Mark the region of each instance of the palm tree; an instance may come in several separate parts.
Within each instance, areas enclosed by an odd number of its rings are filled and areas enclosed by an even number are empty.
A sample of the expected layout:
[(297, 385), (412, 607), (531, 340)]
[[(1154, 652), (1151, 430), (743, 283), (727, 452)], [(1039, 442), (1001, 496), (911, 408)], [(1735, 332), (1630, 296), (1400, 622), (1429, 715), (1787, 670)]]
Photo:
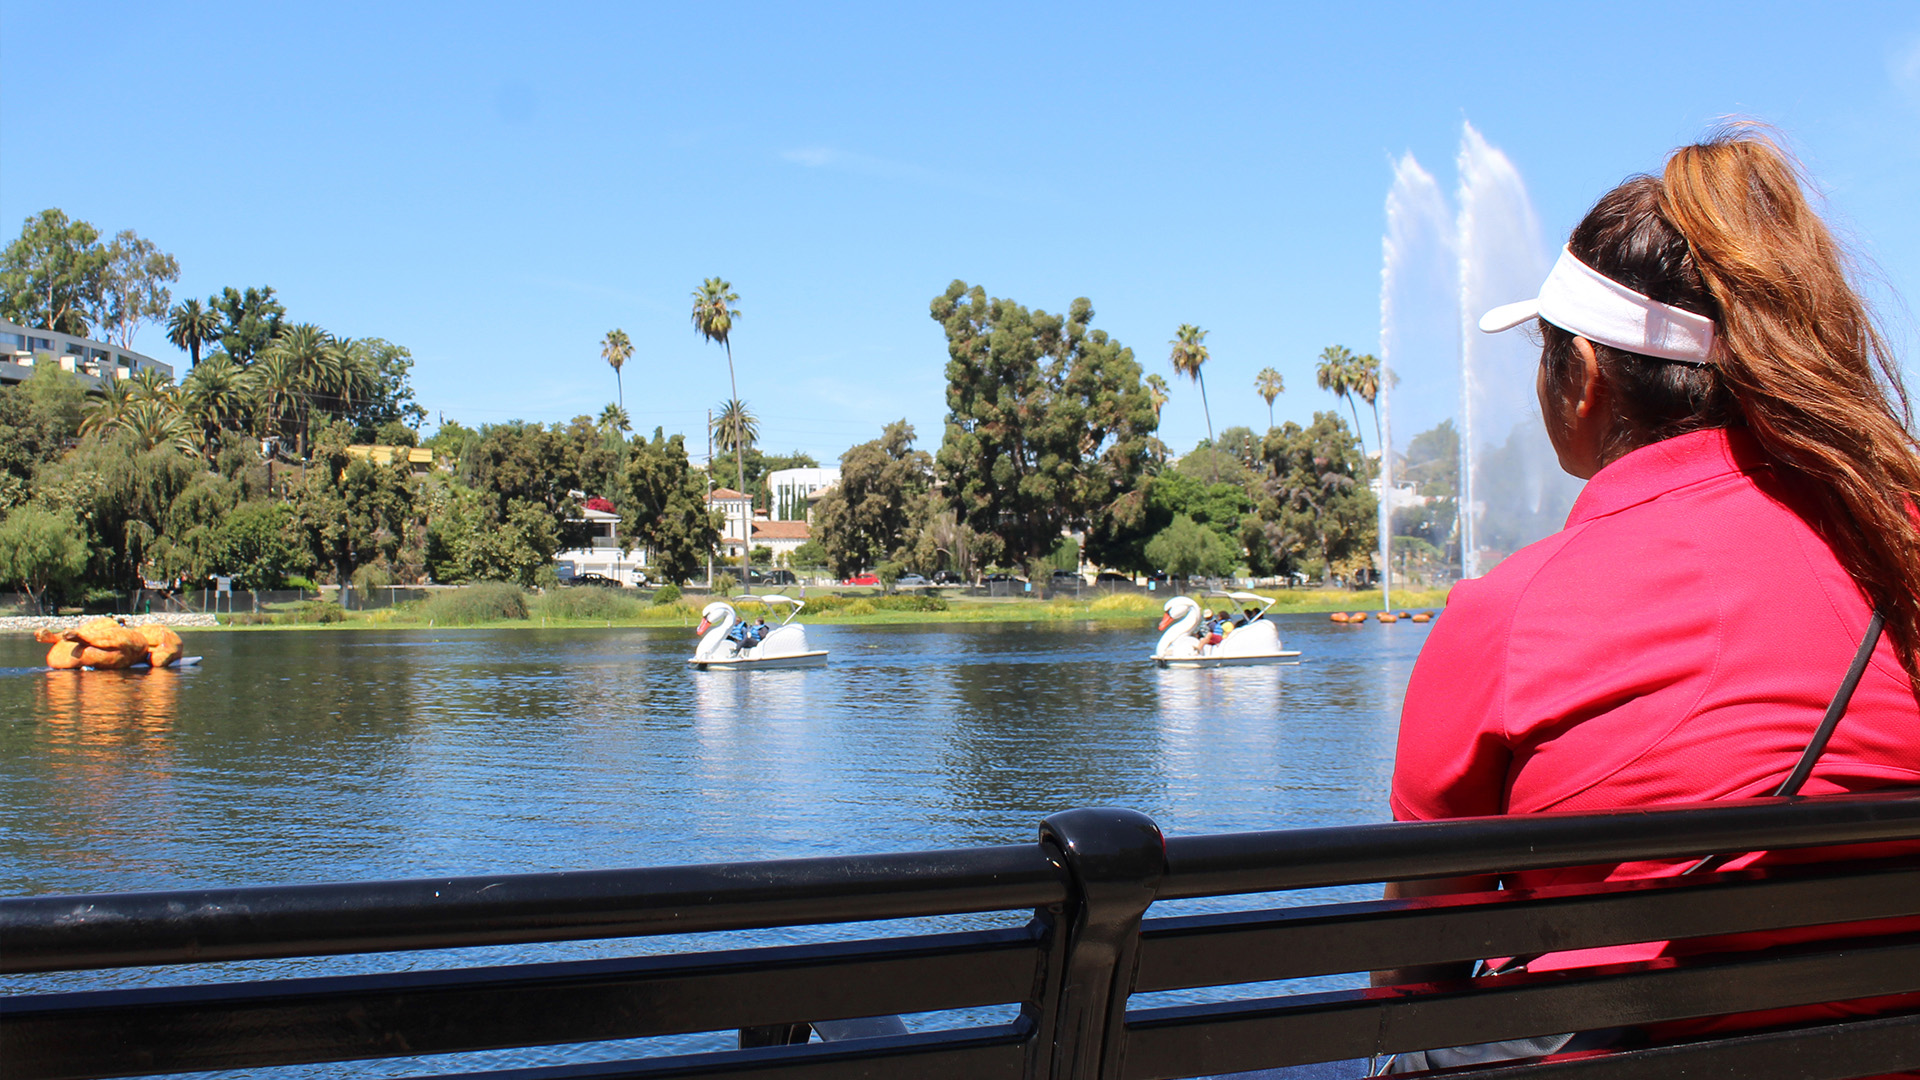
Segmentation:
[(190, 298), (177, 305), (170, 311), (167, 325), (169, 342), (190, 353), (192, 368), (197, 368), (200, 358), (200, 349), (206, 343), (218, 340), (222, 321), (219, 313), (198, 300)]
[(1269, 409), (1269, 425), (1270, 431), (1274, 426), (1272, 407), (1276, 398), (1285, 391), (1284, 380), (1280, 373), (1270, 366), (1261, 370), (1256, 376), (1256, 390), (1265, 401)]
[(140, 399), (132, 402), (114, 421), (114, 426), (133, 432), (137, 446), (143, 451), (165, 448), (188, 454), (197, 454), (199, 450), (191, 423), (169, 402), (156, 399)]
[(133, 401), (134, 390), (131, 380), (121, 380), (117, 378), (105, 378), (85, 406), (85, 415), (78, 429), (82, 435), (97, 433), (114, 424)]
[(147, 368), (134, 375), (128, 382), (131, 395), (134, 400), (155, 401), (171, 404), (176, 403), (178, 396), (178, 388), (156, 368)]
[(299, 457), (305, 461), (307, 429), (314, 397), (331, 389), (342, 380), (336, 370), (341, 362), (337, 343), (326, 331), (311, 323), (303, 323), (284, 328), (261, 354), (258, 363), (275, 362), (277, 370), (272, 378), (277, 384), (275, 394), (286, 394), (296, 407), (299, 417), (296, 429), (296, 441)]
[[(1320, 355), (1315, 377), (1319, 388), (1333, 393), (1348, 404), (1353, 415), (1356, 438), (1360, 438), (1360, 428), (1353, 397), (1356, 392), (1355, 379), (1357, 358), (1342, 345), (1329, 345)], [(1364, 441), (1361, 437), (1362, 450), (1364, 454)]]
[(277, 437), (283, 433), (283, 420), (291, 412), (300, 392), (301, 380), (293, 363), (285, 353), (269, 349), (244, 370), (242, 376), (243, 391), (254, 403), (253, 417), (255, 433), (263, 437)]
[(1352, 392), (1369, 405), (1375, 421), (1376, 439), (1381, 435), (1377, 398), (1381, 385), (1381, 367), (1379, 359), (1371, 354), (1363, 354), (1353, 358), (1350, 365), (1348, 383)]
[(623, 388), (621, 384), (621, 371), (624, 364), (632, 356), (633, 348), (628, 335), (621, 329), (616, 328), (608, 333), (602, 341), (602, 355), (616, 373), (618, 403), (624, 412)]
[[(730, 331), (733, 324), (741, 315), (737, 305), (739, 298), (732, 290), (730, 283), (718, 277), (704, 279), (700, 287), (693, 292), (692, 324), (698, 333), (709, 342), (717, 341), (725, 347), (728, 363), (732, 401), (738, 402), (737, 382), (731, 358), (730, 343)], [(736, 452), (737, 484), (744, 493), (744, 468), (742, 455)]]
[(721, 403), (718, 414), (711, 423), (716, 446), (723, 451), (732, 450), (738, 459), (749, 448), (756, 444), (758, 435), (757, 419), (742, 401), (735, 399)]
[(1150, 403), (1155, 413), (1156, 421), (1158, 421), (1162, 407), (1170, 398), (1169, 389), (1165, 380), (1157, 374), (1149, 374), (1145, 380), (1147, 386)]
[(1181, 324), (1177, 330), (1177, 337), (1168, 343), (1173, 346), (1170, 356), (1171, 363), (1176, 373), (1187, 377), (1198, 384), (1202, 395), (1203, 407), (1207, 422), (1209, 445), (1213, 444), (1214, 436), (1206, 398), (1202, 368), (1209, 358), (1208, 350), (1203, 343), (1207, 332), (1191, 324)]
[[(1169, 357), (1176, 372), (1188, 377), (1199, 385), (1207, 424), (1209, 450), (1214, 450), (1215, 439), (1205, 392), (1202, 368), (1210, 356), (1203, 342), (1207, 332), (1192, 324), (1180, 324), (1175, 337), (1169, 344), (1174, 346)], [(1209, 483), (1218, 483), (1217, 458), (1210, 454)]]
[(185, 415), (201, 427), (210, 450), (217, 444), (219, 431), (240, 414), (244, 404), (243, 373), (224, 353), (217, 353), (210, 357), (204, 367), (195, 366), (181, 385), (181, 402)]
[(603, 409), (598, 418), (597, 425), (602, 432), (611, 435), (619, 435), (631, 429), (630, 419), (622, 404), (611, 403)]

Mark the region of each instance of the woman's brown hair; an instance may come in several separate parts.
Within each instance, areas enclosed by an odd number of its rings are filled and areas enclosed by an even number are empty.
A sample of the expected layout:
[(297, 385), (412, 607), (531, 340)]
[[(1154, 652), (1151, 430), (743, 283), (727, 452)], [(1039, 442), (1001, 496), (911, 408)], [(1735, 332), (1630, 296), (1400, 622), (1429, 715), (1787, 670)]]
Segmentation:
[[(1615, 391), (1618, 418), (1604, 448), (1607, 459), (1641, 445), (1702, 428), (1744, 425), (1776, 462), (1808, 479), (1811, 496), (1827, 504), (1820, 530), (1852, 577), (1882, 614), (1901, 661), (1920, 692), (1920, 525), (1916, 525), (1916, 500), (1920, 498), (1920, 449), (1910, 428), (1911, 410), (1897, 364), (1848, 276), (1846, 255), (1808, 202), (1792, 160), (1762, 133), (1741, 127), (1672, 153), (1661, 178), (1635, 177), (1604, 196), (1569, 238), (1570, 251), (1596, 270), (1656, 300), (1712, 317), (1718, 325), (1711, 365), (1657, 360), (1595, 345), (1603, 377)], [(1545, 372), (1550, 390), (1560, 393), (1572, 378), (1571, 334), (1543, 322)]]

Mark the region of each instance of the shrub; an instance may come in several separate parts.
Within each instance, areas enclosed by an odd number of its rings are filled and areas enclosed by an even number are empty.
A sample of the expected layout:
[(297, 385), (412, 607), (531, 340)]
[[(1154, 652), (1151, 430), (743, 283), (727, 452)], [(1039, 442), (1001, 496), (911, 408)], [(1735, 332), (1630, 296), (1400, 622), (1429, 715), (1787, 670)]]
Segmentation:
[(902, 594), (882, 597), (878, 599), (877, 606), (884, 610), (924, 612), (948, 611), (949, 603), (945, 598), (938, 595), (926, 594)]
[(732, 574), (723, 572), (718, 574), (713, 578), (712, 591), (714, 595), (719, 596), (729, 595), (738, 585), (738, 581)]
[(1094, 611), (1135, 612), (1147, 613), (1158, 611), (1164, 606), (1165, 598), (1163, 594), (1140, 594), (1115, 592), (1099, 598), (1088, 605), (1088, 609)]
[(878, 610), (872, 600), (862, 597), (845, 604), (842, 610), (845, 614), (853, 616), (864, 616), (873, 614)]
[(422, 605), (420, 615), (439, 625), (467, 625), (481, 622), (526, 619), (529, 615), (526, 594), (516, 585), (505, 582), (482, 582), (465, 588), (439, 593)]
[(656, 589), (651, 598), (651, 603), (656, 606), (663, 606), (675, 604), (681, 600), (682, 592), (678, 586), (670, 582)]
[(291, 622), (306, 623), (328, 624), (344, 622), (346, 618), (345, 610), (339, 602), (314, 600), (301, 602), (289, 613)]
[(620, 590), (596, 587), (581, 587), (551, 591), (537, 598), (532, 605), (535, 612), (544, 617), (556, 619), (600, 620), (625, 620), (637, 615), (641, 607), (639, 601)]

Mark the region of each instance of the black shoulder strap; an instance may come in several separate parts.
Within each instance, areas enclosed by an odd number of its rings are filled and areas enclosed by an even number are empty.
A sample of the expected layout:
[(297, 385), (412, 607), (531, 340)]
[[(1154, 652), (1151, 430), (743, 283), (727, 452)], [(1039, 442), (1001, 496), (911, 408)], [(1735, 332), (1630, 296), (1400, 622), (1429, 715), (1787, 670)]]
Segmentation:
[[(1877, 610), (1872, 613), (1867, 630), (1844, 678), (1827, 707), (1824, 717), (1790, 774), (1772, 794), (1777, 797), (1797, 795), (1809, 777), (1815, 764), (1824, 751), (1839, 721), (1846, 711), (1883, 633), (1884, 617)], [(1684, 874), (1713, 871), (1731, 859), (1732, 855), (1721, 854), (1707, 857), (1687, 869)]]

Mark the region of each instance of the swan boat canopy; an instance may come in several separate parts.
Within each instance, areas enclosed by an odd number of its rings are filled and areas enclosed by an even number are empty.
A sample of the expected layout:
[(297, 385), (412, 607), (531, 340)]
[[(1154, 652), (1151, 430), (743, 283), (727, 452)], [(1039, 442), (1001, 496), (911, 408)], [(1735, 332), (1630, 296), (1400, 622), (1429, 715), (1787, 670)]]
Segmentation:
[(697, 670), (722, 669), (742, 670), (804, 667), (825, 664), (828, 650), (809, 650), (804, 626), (791, 622), (805, 602), (783, 595), (739, 596), (738, 601), (791, 606), (787, 616), (780, 624), (769, 629), (754, 645), (744, 645), (729, 636), (740, 618), (732, 604), (722, 601), (710, 602), (703, 610), (696, 634), (700, 639), (688, 664)]
[(1297, 662), (1300, 652), (1283, 650), (1277, 624), (1264, 616), (1276, 600), (1247, 592), (1212, 591), (1204, 595), (1231, 599), (1237, 606), (1260, 602), (1264, 605), (1252, 620), (1230, 630), (1216, 640), (1199, 630), (1202, 613), (1201, 603), (1188, 596), (1177, 596), (1167, 601), (1159, 627), (1162, 632), (1151, 658), (1158, 666), (1196, 668)]

